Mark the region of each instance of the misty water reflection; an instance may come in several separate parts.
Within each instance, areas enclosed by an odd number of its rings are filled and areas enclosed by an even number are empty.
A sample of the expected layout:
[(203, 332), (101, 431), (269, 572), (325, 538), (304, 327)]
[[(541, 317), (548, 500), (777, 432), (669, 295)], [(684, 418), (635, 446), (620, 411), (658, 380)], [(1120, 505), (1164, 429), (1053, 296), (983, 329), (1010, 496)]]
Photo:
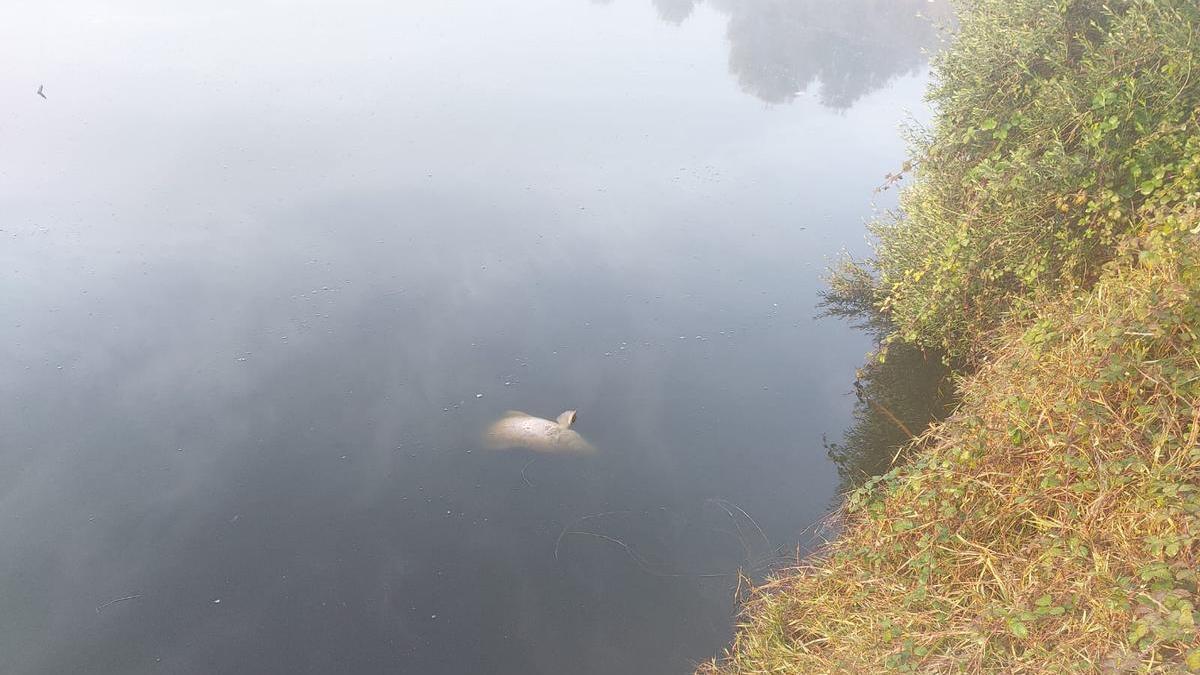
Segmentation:
[[(851, 379), (871, 341), (844, 326), (812, 320), (823, 265), (843, 246), (862, 251), (871, 190), (905, 155), (895, 127), (906, 109), (919, 109), (924, 76), (854, 75), (881, 88), (836, 111), (806, 100), (770, 107), (730, 86), (726, 37), (750, 10), (700, 3), (680, 26), (659, 22), (650, 3), (516, 2), (298, 3), (286, 13), (270, 2), (219, 10), (183, 2), (122, 6), (60, 0), (0, 9), (4, 154), (0, 152), (0, 403), (0, 673), (32, 673), (684, 673), (730, 639), (736, 568), (761, 569), (825, 513), (839, 480), (821, 442), (852, 422)], [(578, 408), (577, 430), (601, 451), (590, 457), (530, 457), (480, 448), (480, 432), (508, 408), (551, 415)], [(850, 72), (865, 61), (830, 54), (812, 74)], [(753, 39), (791, 41), (787, 32)]]
[(883, 86), (897, 76), (914, 73), (925, 65), (930, 52), (939, 46), (943, 29), (952, 24), (952, 13), (947, 0), (845, 0), (839, 3), (822, 0), (652, 0), (662, 21), (681, 25), (703, 2), (728, 16), (729, 68), (745, 91), (769, 103), (787, 103), (819, 84), (819, 101), (832, 108), (846, 108), (866, 94)]

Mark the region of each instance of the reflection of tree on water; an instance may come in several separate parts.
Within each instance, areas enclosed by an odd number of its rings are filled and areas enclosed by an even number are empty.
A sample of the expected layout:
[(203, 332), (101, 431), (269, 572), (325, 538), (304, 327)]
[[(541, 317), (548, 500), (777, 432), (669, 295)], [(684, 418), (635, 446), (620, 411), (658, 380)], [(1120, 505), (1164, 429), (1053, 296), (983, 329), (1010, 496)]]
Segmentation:
[[(744, 90), (769, 103), (786, 103), (819, 81), (821, 103), (834, 108), (847, 108), (862, 96), (885, 85), (895, 77), (916, 71), (927, 61), (927, 52), (938, 44), (938, 25), (949, 23), (952, 16), (947, 0), (709, 0), (712, 6), (729, 16), (727, 35), (730, 42), (729, 69)], [(702, 0), (653, 0), (662, 20), (679, 25)]]
[(700, 0), (654, 0), (654, 4), (661, 19), (666, 22), (679, 25), (691, 15)]
[[(825, 442), (828, 454), (838, 467), (841, 494), (851, 490), (869, 478), (889, 471), (899, 450), (914, 436), (949, 413), (953, 403), (949, 372), (939, 355), (927, 353), (903, 343), (894, 343), (888, 347), (885, 361), (871, 360), (858, 370), (854, 388), (857, 399), (853, 412), (854, 422), (844, 434), (841, 442)], [(864, 266), (847, 263), (837, 268), (829, 280), (830, 286), (823, 294), (821, 305), (824, 315), (845, 319), (879, 339), (891, 330), (887, 318), (875, 307), (876, 289), (874, 280)]]
[(897, 452), (910, 440), (910, 433), (918, 434), (933, 421), (943, 418), (950, 409), (950, 392), (945, 368), (937, 356), (932, 357), (906, 345), (899, 344), (889, 347), (886, 362), (872, 361), (860, 368), (855, 386), (857, 398), (853, 411), (854, 423), (844, 433), (841, 442), (825, 442), (828, 454), (838, 467), (841, 494), (853, 489), (869, 478), (890, 470)]

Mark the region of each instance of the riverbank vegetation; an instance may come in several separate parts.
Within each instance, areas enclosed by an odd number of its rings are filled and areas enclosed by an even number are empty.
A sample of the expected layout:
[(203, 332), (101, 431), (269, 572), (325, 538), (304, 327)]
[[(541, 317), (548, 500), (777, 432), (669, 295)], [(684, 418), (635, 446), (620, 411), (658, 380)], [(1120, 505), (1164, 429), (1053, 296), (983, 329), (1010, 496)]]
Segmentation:
[(936, 123), (913, 137), (914, 168), (896, 217), (875, 224), (876, 256), (834, 274), (830, 293), (846, 307), (866, 307), (882, 337), (879, 358), (914, 350), (939, 354), (957, 375), (957, 410), (906, 447), (906, 461), (847, 495), (840, 536), (819, 554), (752, 591), (728, 656), (701, 669), (706, 673), (931, 672), (1200, 672), (1197, 572), (1200, 565), (1200, 86), (1200, 7), (1192, 0), (966, 0), (960, 4), (960, 32), (936, 64)]

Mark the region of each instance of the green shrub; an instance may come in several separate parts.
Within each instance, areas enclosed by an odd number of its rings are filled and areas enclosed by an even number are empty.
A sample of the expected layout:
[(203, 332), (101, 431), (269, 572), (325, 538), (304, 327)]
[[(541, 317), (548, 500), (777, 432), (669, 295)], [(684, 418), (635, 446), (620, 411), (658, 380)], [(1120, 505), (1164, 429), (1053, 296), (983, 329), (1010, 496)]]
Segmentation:
[(916, 180), (901, 196), (901, 216), (873, 224), (877, 258), (858, 271), (875, 270), (877, 306), (894, 326), (890, 338), (945, 352), (951, 360), (972, 361), (988, 336), (1009, 313), (1029, 314), (1021, 301), (1066, 289), (1091, 287), (1101, 268), (1147, 217), (1146, 208), (1174, 208), (1197, 197), (1200, 161), (1200, 5), (1193, 0), (967, 0), (961, 4), (961, 34), (936, 64), (936, 80), (929, 97), (938, 110), (932, 129), (912, 139)]

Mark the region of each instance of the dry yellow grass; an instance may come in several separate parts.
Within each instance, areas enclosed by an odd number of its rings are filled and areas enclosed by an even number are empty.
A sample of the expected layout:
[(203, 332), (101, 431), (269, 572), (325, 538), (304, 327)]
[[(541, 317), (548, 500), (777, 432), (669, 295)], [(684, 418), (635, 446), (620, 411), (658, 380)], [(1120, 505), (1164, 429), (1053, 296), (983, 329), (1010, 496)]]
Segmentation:
[(700, 669), (706, 675), (755, 673), (997, 672), (1012, 673), (1118, 672), (1200, 672), (1200, 636), (1196, 628), (1200, 514), (1200, 245), (1188, 230), (1200, 222), (1193, 213), (1138, 243), (1142, 255), (1112, 262), (1095, 288), (1080, 297), (1065, 296), (1043, 304), (1034, 322), (997, 334), (985, 366), (961, 384), (962, 404), (955, 414), (917, 440), (908, 464), (870, 482), (847, 499), (841, 536), (807, 564), (781, 573), (750, 596), (734, 643), (725, 657)]

